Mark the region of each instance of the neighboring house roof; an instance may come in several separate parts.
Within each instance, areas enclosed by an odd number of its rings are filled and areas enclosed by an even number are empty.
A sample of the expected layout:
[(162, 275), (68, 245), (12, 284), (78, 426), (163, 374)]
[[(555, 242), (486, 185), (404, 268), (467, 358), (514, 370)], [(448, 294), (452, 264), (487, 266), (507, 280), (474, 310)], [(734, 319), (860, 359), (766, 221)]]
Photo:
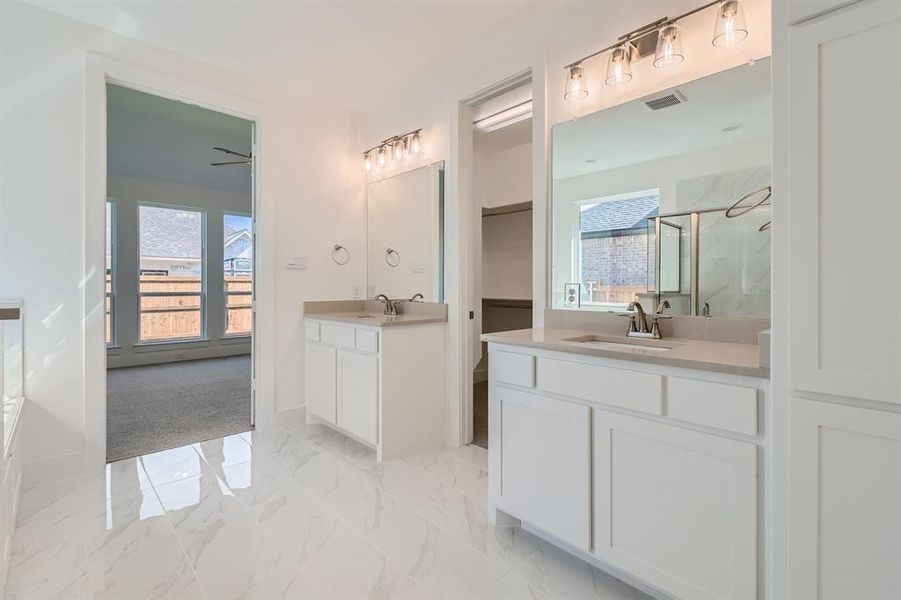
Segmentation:
[[(144, 258), (154, 258), (198, 260), (202, 257), (202, 214), (196, 211), (147, 206), (142, 206), (140, 224), (140, 256)], [(250, 233), (246, 230), (234, 230), (226, 226), (225, 253), (225, 258), (250, 258), (252, 246)]]
[(646, 218), (657, 215), (659, 210), (659, 195), (653, 195), (644, 197), (630, 198), (605, 202), (600, 202), (580, 212), (580, 232), (599, 232), (628, 229), (642, 228), (646, 226)]

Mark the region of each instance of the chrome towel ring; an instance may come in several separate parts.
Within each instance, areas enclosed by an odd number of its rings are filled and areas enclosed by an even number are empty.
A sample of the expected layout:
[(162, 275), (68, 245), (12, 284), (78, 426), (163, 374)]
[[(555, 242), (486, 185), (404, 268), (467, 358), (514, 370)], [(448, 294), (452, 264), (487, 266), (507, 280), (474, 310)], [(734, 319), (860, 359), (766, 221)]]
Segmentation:
[(344, 246), (339, 244), (335, 244), (332, 251), (331, 255), (333, 262), (341, 266), (346, 265), (349, 261), (350, 256), (348, 250)]
[(392, 248), (387, 248), (385, 255), (385, 262), (391, 267), (397, 267), (400, 262), (400, 256), (398, 252)]

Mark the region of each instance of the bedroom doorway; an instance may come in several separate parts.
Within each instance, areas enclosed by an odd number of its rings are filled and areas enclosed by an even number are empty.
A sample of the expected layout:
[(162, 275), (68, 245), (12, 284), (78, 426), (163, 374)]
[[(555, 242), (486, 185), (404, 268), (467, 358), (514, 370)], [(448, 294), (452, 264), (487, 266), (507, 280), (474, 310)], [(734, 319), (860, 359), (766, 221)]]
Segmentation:
[(106, 460), (110, 462), (247, 431), (254, 427), (253, 371), (254, 287), (256, 235), (254, 212), (254, 122), (230, 115), (113, 84), (107, 84), (106, 245), (105, 285), (106, 395)]

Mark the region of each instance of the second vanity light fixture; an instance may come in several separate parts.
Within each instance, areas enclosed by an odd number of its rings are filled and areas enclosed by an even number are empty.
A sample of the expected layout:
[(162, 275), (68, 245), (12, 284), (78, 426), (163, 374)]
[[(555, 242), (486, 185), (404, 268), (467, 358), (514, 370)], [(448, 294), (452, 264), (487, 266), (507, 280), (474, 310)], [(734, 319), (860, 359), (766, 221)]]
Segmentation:
[(684, 59), (680, 27), (678, 21), (713, 6), (717, 7), (712, 44), (717, 47), (733, 46), (747, 38), (749, 33), (741, 0), (715, 0), (674, 18), (662, 18), (620, 37), (615, 44), (584, 57), (566, 66), (567, 78), (564, 94), (564, 100), (579, 100), (587, 98), (589, 94), (583, 63), (609, 51), (606, 75), (606, 85), (617, 86), (627, 84), (632, 78), (631, 63), (654, 53), (654, 67), (663, 68), (680, 64)]
[(363, 170), (368, 173), (374, 170), (387, 167), (389, 164), (402, 162), (408, 156), (418, 156), (422, 154), (421, 128), (413, 131), (394, 136), (367, 150), (363, 154)]

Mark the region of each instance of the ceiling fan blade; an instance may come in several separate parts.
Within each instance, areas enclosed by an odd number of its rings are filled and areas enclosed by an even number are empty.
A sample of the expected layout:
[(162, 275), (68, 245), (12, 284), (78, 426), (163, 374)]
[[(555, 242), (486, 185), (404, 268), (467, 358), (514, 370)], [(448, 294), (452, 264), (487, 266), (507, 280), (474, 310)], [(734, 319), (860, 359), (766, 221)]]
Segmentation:
[(248, 165), (252, 163), (248, 160), (244, 160), (240, 161), (222, 162), (214, 163), (210, 163), (210, 166), (220, 166), (235, 165), (239, 165), (241, 164)]
[(220, 147), (214, 147), (213, 149), (232, 155), (240, 156), (244, 158), (250, 159), (252, 155), (245, 154), (235, 151)]

